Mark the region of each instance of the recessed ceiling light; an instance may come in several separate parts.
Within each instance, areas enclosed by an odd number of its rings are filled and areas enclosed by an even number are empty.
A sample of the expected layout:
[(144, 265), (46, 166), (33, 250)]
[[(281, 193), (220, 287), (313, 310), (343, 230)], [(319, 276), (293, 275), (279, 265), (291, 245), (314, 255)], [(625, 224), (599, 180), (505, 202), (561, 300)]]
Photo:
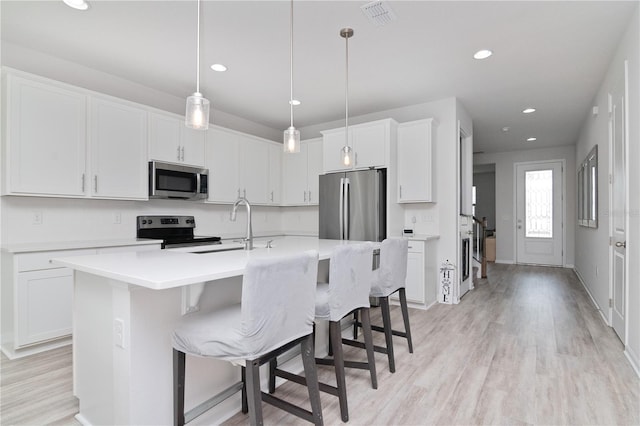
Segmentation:
[(534, 108), (529, 107), (529, 108), (524, 109), (522, 112), (526, 114), (532, 113), (536, 111), (536, 109)]
[(531, 137), (527, 138), (527, 140), (528, 142), (535, 141), (538, 139), (535, 137)]
[(290, 100), (289, 103), (294, 106), (300, 105), (302, 103), (298, 100), (294, 99), (292, 100)]
[(90, 7), (89, 6), (87, 2), (83, 0), (63, 0), (66, 5), (75, 9), (80, 10), (86, 10)]
[(222, 64), (213, 64), (212, 66), (211, 64), (211, 69), (218, 72), (223, 72), (227, 70), (227, 67)]
[(503, 133), (504, 132), (508, 132), (510, 128), (506, 126), (502, 128)]
[(473, 56), (475, 59), (479, 59), (480, 60), (485, 59), (491, 56), (493, 52), (492, 51), (487, 49), (483, 49), (476, 52)]

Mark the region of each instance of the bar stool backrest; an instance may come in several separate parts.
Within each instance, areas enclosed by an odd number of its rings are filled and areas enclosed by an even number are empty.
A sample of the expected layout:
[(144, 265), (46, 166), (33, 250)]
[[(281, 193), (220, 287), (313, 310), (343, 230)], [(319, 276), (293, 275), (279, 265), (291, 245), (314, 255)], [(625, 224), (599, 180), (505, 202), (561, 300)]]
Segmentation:
[(387, 238), (381, 243), (380, 254), (380, 267), (377, 273), (378, 281), (375, 285), (386, 293), (393, 292), (400, 288), (405, 287), (407, 269), (408, 241), (402, 238)]
[(241, 306), (241, 331), (250, 353), (259, 356), (284, 345), (289, 342), (312, 332), (315, 314), (315, 290), (317, 282), (318, 256), (317, 251), (308, 251), (298, 255), (266, 259), (251, 259), (247, 265), (243, 279)]
[(331, 255), (329, 277), (329, 304), (331, 321), (338, 321), (355, 309), (370, 306), (369, 299), (369, 294), (371, 286), (372, 276), (373, 244), (369, 242), (342, 245), (335, 248)]

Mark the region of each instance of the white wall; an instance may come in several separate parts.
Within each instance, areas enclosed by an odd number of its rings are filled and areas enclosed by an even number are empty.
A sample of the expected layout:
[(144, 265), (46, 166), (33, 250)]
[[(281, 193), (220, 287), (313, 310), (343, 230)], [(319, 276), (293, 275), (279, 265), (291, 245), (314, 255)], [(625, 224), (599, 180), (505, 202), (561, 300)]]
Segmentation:
[[(599, 106), (599, 113), (595, 118), (590, 111), (586, 115), (576, 147), (576, 157), (580, 162), (595, 144), (598, 144), (598, 182), (599, 200), (598, 207), (599, 227), (596, 229), (576, 227), (576, 269), (601, 310), (609, 317), (608, 301), (610, 296), (609, 243), (609, 199), (610, 187), (608, 183), (609, 168), (608, 123), (608, 94), (614, 83), (614, 79), (624, 72), (624, 61), (628, 59), (628, 89), (629, 195), (629, 224), (627, 244), (627, 257), (629, 265), (627, 279), (629, 308), (627, 312), (628, 335), (626, 345), (626, 352), (640, 374), (640, 302), (640, 223), (640, 192), (637, 187), (640, 179), (640, 99), (640, 10), (637, 6), (596, 96), (593, 101), (593, 106)], [(599, 271), (598, 275), (594, 272), (597, 265)]]
[[(2, 40), (1, 47), (1, 65), (13, 68), (120, 98), (157, 108), (177, 114), (184, 114), (186, 94), (184, 99), (110, 74), (90, 68), (50, 55), (18, 46)], [(210, 120), (217, 125), (280, 142), (282, 138), (281, 130), (274, 129), (212, 108)]]
[(575, 178), (576, 172), (575, 146), (566, 146), (553, 148), (485, 154), (474, 154), (474, 164), (490, 164), (495, 163), (496, 197), (496, 262), (503, 263), (515, 263), (514, 233), (515, 227), (514, 197), (515, 193), (514, 170), (514, 164), (518, 162), (556, 160), (565, 160), (565, 168), (564, 172), (565, 182), (565, 221), (564, 225), (565, 235), (565, 251), (564, 262), (565, 266), (573, 266), (575, 257), (574, 247), (576, 215), (575, 208), (576, 199)]

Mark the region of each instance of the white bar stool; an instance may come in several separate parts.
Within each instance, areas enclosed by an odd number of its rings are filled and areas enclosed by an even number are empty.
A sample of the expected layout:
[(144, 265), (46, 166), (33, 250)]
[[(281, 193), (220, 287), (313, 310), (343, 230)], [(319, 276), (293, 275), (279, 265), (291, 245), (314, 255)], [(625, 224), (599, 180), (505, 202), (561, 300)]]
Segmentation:
[[(329, 270), (329, 283), (318, 283), (316, 294), (315, 315), (316, 320), (328, 320), (330, 342), (333, 352), (333, 358), (323, 359), (316, 359), (316, 363), (326, 365), (334, 365), (337, 386), (320, 383), (320, 390), (338, 396), (342, 421), (347, 422), (349, 418), (344, 367), (370, 370), (372, 387), (377, 390), (377, 382), (372, 334), (370, 329), (369, 298), (372, 274), (373, 243), (368, 243), (347, 244), (337, 247), (331, 254)], [(350, 340), (342, 339), (340, 320), (357, 311), (361, 312), (367, 358), (367, 362), (344, 361), (342, 343), (349, 344)], [(270, 365), (270, 393), (275, 387), (275, 377), (279, 376), (298, 383), (304, 384), (305, 380), (301, 377), (277, 368), (277, 360), (273, 360)]]
[[(385, 336), (386, 347), (375, 346), (375, 351), (387, 354), (390, 372), (395, 372), (395, 363), (393, 347), (393, 334), (407, 339), (409, 352), (413, 354), (413, 349), (406, 296), (405, 286), (407, 270), (408, 240), (401, 238), (388, 238), (381, 243), (380, 254), (380, 267), (373, 271), (373, 278), (370, 295), (379, 299), (382, 312), (383, 328), (372, 324), (371, 329), (375, 331), (384, 332)], [(389, 298), (394, 292), (398, 292), (405, 330), (404, 332), (393, 330), (390, 317)], [(356, 314), (356, 320), (354, 324), (354, 337), (357, 336), (357, 330), (364, 322), (359, 322)]]
[[(318, 263), (318, 254), (315, 250), (298, 255), (276, 258), (248, 260), (243, 279), (241, 303), (215, 312), (204, 312), (186, 315), (176, 328), (173, 335), (174, 425), (182, 425), (233, 394), (236, 390), (242, 390), (242, 412), (248, 412), (251, 425), (263, 425), (261, 400), (318, 425), (323, 423), (314, 354), (313, 327), (314, 323), (314, 305)], [(197, 406), (188, 413), (184, 413), (185, 367), (185, 354), (222, 359), (242, 366), (242, 385), (230, 389), (202, 404), (206, 409)], [(311, 412), (261, 391), (259, 367), (300, 343), (311, 408)]]

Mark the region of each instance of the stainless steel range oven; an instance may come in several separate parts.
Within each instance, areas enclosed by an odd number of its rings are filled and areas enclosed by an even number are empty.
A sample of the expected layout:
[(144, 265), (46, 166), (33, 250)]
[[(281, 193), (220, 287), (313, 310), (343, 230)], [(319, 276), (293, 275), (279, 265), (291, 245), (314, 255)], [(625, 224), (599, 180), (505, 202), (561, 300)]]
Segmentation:
[(162, 248), (164, 249), (197, 246), (214, 245), (221, 245), (221, 238), (216, 236), (194, 236), (194, 230), (196, 225), (194, 216), (172, 216), (153, 215), (149, 216), (137, 216), (137, 238), (158, 239), (163, 239)]

